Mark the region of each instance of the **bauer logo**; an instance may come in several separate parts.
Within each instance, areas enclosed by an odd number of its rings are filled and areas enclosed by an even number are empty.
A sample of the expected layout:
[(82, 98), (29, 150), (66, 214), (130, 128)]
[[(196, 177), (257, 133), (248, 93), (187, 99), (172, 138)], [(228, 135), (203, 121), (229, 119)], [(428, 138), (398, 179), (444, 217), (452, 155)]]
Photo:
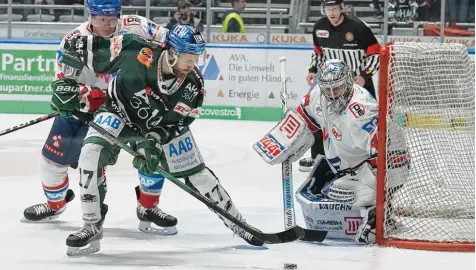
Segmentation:
[(210, 53), (206, 53), (206, 60), (204, 64), (205, 65), (198, 66), (199, 70), (202, 72), (204, 80), (223, 80), (223, 76), (220, 71), (220, 69), (217, 63), (215, 56)]

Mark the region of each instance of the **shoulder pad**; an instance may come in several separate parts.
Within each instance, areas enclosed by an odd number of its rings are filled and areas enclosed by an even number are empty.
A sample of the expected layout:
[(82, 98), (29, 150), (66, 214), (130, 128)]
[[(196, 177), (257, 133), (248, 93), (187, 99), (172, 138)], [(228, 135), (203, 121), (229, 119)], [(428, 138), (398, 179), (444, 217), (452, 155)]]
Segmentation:
[(122, 17), (121, 22), (122, 26), (127, 27), (136, 26), (140, 26), (142, 25), (143, 17), (135, 15), (127, 15)]
[(162, 48), (165, 49), (165, 43), (157, 41), (157, 40), (148, 39), (148, 38), (138, 35), (136, 36), (137, 40), (142, 43), (149, 46), (154, 49)]

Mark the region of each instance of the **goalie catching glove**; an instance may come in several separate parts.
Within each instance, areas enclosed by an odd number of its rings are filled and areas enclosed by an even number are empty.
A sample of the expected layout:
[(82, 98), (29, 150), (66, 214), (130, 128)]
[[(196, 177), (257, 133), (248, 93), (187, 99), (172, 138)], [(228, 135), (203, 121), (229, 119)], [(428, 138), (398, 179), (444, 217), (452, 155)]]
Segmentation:
[(59, 113), (62, 117), (71, 117), (74, 110), (78, 110), (82, 112), (89, 113), (95, 112), (101, 106), (105, 103), (106, 99), (104, 91), (96, 87), (91, 87), (82, 85), (71, 79), (61, 79), (63, 80), (58, 80), (52, 83), (53, 93), (51, 104), (51, 108)]
[(162, 152), (161, 147), (159, 143), (160, 139), (157, 134), (152, 133), (148, 133), (143, 140), (138, 141), (136, 144), (136, 149), (143, 157), (135, 157), (133, 161), (133, 167), (137, 169), (141, 172), (147, 174), (153, 174), (157, 169), (159, 164), (161, 152)]
[(288, 159), (291, 163), (297, 160), (310, 148), (314, 141), (314, 137), (310, 130), (308, 129), (305, 120), (293, 109), (289, 109), (283, 119), (268, 133), (260, 140), (253, 145), (254, 150), (268, 163), (272, 165), (284, 163), (283, 162)]

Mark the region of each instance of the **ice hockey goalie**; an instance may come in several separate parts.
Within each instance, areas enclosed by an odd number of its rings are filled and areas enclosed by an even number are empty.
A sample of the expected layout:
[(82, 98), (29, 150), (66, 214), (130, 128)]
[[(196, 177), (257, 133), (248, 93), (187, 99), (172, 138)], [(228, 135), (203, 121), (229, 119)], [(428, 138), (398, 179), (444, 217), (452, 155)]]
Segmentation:
[[(313, 139), (312, 133), (322, 128), (325, 152), (325, 156), (319, 156), (310, 174), (297, 191), (297, 200), (301, 205), (307, 228), (312, 229), (329, 231), (328, 238), (350, 238), (360, 242), (370, 243), (374, 241), (375, 216), (376, 160), (378, 107), (376, 101), (367, 90), (354, 83), (354, 75), (346, 64), (340, 60), (332, 59), (325, 62), (318, 67), (316, 86), (305, 97), (296, 110), (290, 109), (279, 124), (254, 145), (254, 148), (268, 164), (279, 164), (288, 159), (293, 163), (311, 146)], [(279, 146), (272, 150), (271, 144)]]

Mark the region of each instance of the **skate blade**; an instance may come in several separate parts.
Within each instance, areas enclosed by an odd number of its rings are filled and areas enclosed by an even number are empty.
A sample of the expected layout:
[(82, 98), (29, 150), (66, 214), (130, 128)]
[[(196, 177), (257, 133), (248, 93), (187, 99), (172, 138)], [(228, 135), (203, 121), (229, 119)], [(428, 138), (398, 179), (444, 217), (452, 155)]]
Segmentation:
[(151, 223), (152, 222), (147, 222), (141, 221), (138, 228), (141, 232), (153, 234), (162, 235), (174, 235), (178, 233), (176, 226), (166, 227), (153, 227)]
[(67, 251), (67, 255), (70, 257), (80, 257), (92, 254), (98, 252), (100, 249), (100, 242), (98, 241), (92, 241), (88, 246), (82, 247), (68, 247)]
[(299, 166), (298, 170), (302, 172), (309, 172), (311, 171), (313, 167), (309, 167)]
[(33, 220), (29, 220), (23, 217), (24, 218), (20, 219), (20, 222), (25, 223), (48, 223), (53, 222), (59, 218), (59, 215), (55, 215), (55, 216), (48, 217), (40, 220), (35, 221)]

